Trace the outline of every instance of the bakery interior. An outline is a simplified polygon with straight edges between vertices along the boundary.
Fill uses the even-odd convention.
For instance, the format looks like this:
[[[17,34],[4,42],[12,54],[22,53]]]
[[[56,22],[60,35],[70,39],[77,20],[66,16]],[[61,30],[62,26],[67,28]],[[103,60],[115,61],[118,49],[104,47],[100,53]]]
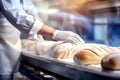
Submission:
[[[120,45],[119,36],[120,18],[120,0],[32,0],[38,12],[38,16],[40,17],[43,22],[57,29],[63,30],[72,31],[80,35],[80,36],[85,42],[86,43],[93,43],[97,44],[95,45],[93,44],[89,46],[88,44],[87,48],[88,47],[92,46],[92,48],[96,48],[96,46],[97,45],[101,47],[102,45],[103,47],[110,46],[110,49],[115,47],[115,53],[120,53],[118,49]],[[109,70],[108,67],[113,66],[108,64],[106,63],[103,62],[107,60],[103,60],[106,57],[102,57],[102,60],[100,58],[100,62],[97,63],[98,58],[97,60],[96,56],[93,60],[91,59],[94,63],[88,61],[88,62],[84,61],[82,62],[74,63],[73,59],[64,57],[65,58],[55,58],[40,56],[44,51],[40,52],[39,53],[40,50],[36,52],[34,50],[28,49],[30,45],[25,44],[27,45],[22,44],[24,45],[22,53],[22,57],[20,66],[19,73],[17,76],[17,79],[24,80],[75,80],[120,80],[120,59],[116,56],[120,56],[120,54],[115,55],[114,59],[115,58],[117,58],[118,59],[113,61],[117,61],[112,63],[116,65],[116,66]],[[43,37],[39,36],[39,37],[47,41],[51,41],[51,38]],[[23,34],[21,34],[21,38],[22,40],[26,40],[26,36]],[[44,45],[39,43],[38,48],[40,48],[40,45]],[[50,44],[46,42],[45,46]],[[49,50],[47,54],[52,53]],[[106,67],[105,67],[104,71],[103,67],[107,65],[107,69]],[[28,44],[29,44],[29,40],[28,39]],[[101,66],[102,62],[104,65],[102,65]],[[101,52],[101,54],[105,51]],[[46,47],[41,46],[44,48]],[[76,58],[75,61],[77,62]],[[109,52],[112,53],[112,52],[113,51]],[[54,43],[49,43],[52,44]],[[108,52],[110,51],[109,49]]]

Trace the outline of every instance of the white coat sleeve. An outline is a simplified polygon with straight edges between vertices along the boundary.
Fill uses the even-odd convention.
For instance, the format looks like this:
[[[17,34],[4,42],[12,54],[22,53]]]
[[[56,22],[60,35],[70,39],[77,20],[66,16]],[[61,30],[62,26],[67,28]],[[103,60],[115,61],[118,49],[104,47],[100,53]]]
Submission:
[[[33,16],[29,14],[27,14],[25,10],[24,11],[23,7],[21,3],[21,0],[0,0],[0,4],[1,10],[0,9],[1,12],[11,23],[12,24],[19,30],[22,32],[26,33],[29,34],[27,33],[35,34],[40,30],[43,24],[43,22],[37,19]]]

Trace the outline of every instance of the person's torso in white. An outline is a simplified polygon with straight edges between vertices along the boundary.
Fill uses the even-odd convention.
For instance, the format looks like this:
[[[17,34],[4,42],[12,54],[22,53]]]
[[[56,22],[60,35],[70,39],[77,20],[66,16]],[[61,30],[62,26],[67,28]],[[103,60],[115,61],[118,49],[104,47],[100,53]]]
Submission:
[[[15,67],[17,66],[19,65],[17,65],[19,61],[18,62],[20,54],[21,50],[21,44],[20,37],[20,33],[13,25],[9,23],[7,19],[0,13],[0,75],[5,75],[10,74],[16,71]]]

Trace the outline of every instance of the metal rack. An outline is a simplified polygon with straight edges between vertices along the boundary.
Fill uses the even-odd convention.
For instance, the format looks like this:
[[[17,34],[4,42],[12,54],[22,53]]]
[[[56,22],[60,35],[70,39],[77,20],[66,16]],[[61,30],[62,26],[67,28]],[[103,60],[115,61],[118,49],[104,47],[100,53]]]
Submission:
[[[50,59],[42,57],[39,57],[35,55],[32,55],[24,53],[25,54],[22,54],[21,64],[20,67],[19,71],[23,74],[30,78],[32,80],[51,80],[49,79],[48,79],[39,74],[39,71],[41,71],[53,76],[60,80],[120,80],[120,74],[112,73],[103,71],[100,69],[92,69],[89,67],[88,67],[81,65],[75,65],[62,62],[55,59]]]

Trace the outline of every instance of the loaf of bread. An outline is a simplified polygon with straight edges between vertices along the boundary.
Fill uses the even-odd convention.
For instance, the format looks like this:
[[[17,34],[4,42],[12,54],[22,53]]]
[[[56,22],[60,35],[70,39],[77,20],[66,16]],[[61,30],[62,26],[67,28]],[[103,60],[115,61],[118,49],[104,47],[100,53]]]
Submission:
[[[86,43],[82,45],[82,50],[77,52],[75,56],[74,57],[74,62],[78,64],[100,64],[101,61],[103,57],[104,57],[109,54],[114,53],[116,53],[120,51],[120,48],[118,47],[113,47],[102,44],[90,43]]]
[[[51,41],[47,41],[45,40],[36,42],[28,39],[24,39],[21,41],[22,45],[22,50],[27,52],[31,52],[31,51],[35,53],[37,55],[41,55],[45,53],[51,46],[55,44],[59,43],[61,42]],[[47,54],[46,53],[46,55],[47,55]]]
[[[34,41],[28,39],[24,39],[21,41],[22,49],[29,51],[32,51],[34,49],[35,45],[36,45]]]
[[[65,59],[66,58],[73,58],[73,57],[76,53],[77,52],[82,49],[81,48],[81,47],[75,44],[62,42],[63,43],[59,43],[58,45],[58,43],[54,45],[53,45],[48,49],[47,53],[44,54],[46,54],[50,57],[55,58]]]
[[[76,53],[73,58],[74,62],[78,64],[100,64],[101,60],[101,57],[96,54],[96,53],[91,50],[87,49],[83,49],[85,50],[82,50]]]
[[[70,43],[62,43],[54,47],[53,52],[53,54],[51,56],[55,58],[68,58],[70,55],[70,49],[72,46],[72,44]]]
[[[51,53],[52,53],[53,48],[51,47],[53,47],[59,43],[60,43],[62,42],[50,41],[43,40],[45,41],[38,42],[36,43],[35,50],[37,55],[46,55],[46,56]],[[49,51],[48,52],[48,50],[49,50]]]
[[[120,69],[120,53],[115,53],[107,55],[102,59],[101,63],[101,67],[102,65],[103,70],[115,70]]]

